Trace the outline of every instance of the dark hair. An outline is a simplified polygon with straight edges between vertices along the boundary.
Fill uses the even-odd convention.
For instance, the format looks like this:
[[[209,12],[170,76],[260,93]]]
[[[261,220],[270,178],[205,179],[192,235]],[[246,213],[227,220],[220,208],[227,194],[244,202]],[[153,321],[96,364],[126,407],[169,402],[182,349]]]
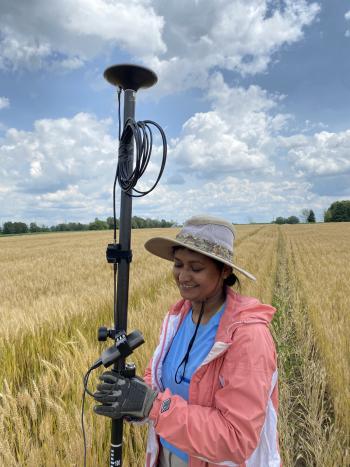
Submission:
[[[234,273],[232,270],[231,273],[224,281],[224,285],[227,286],[232,287],[232,286],[237,284],[240,289],[241,285],[239,279]],[[225,265],[224,263],[211,257],[207,256],[209,258],[213,260],[213,261],[217,266],[220,271],[222,271]],[[179,249],[188,249],[187,247],[178,245],[180,246],[174,246],[173,249],[173,253],[174,253]]]
[[[224,285],[227,286],[231,287],[236,284],[237,284],[239,288],[241,284],[240,283],[239,279],[233,271],[232,270],[230,274],[224,281]],[[225,265],[225,264],[217,260],[214,260],[218,266],[220,271],[222,271]]]
[[[232,286],[236,284],[240,287],[240,282],[238,277],[232,272],[224,281],[224,284],[231,287]]]

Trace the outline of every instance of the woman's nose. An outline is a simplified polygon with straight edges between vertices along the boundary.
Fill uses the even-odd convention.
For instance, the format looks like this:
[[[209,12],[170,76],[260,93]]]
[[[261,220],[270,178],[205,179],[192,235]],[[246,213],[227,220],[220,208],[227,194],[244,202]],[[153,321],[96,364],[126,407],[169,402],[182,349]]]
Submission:
[[[182,282],[188,281],[190,278],[190,272],[188,270],[184,269],[182,269],[179,274],[179,281]]]

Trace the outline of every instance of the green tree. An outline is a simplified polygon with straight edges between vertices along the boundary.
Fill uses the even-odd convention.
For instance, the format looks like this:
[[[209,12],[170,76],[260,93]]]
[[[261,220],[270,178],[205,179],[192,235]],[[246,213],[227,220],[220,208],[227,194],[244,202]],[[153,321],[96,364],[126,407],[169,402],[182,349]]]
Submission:
[[[60,223],[55,226],[51,227],[51,230],[56,231],[67,231],[68,229],[68,227],[66,223]]]
[[[114,229],[114,218],[112,217],[108,217],[106,221],[108,226],[108,229]],[[119,229],[119,220],[117,217],[116,222],[116,228]]]
[[[291,216],[287,218],[286,223],[291,224],[296,224],[300,222],[298,217],[296,216]]]
[[[315,215],[313,211],[314,210],[310,210],[309,214],[307,218],[307,222],[310,223],[315,223],[316,221]]]
[[[133,216],[132,219],[132,228],[136,228],[134,229],[140,228],[144,228],[146,227],[146,223],[145,219],[142,218],[137,216]]]
[[[324,221],[327,222],[349,222],[350,220],[350,200],[345,200],[341,201],[337,201],[331,204],[331,205],[327,210],[325,213],[324,217]]]
[[[275,221],[276,224],[284,224],[286,223],[286,219],[282,217],[277,217]]]
[[[3,233],[6,234],[18,234],[27,233],[28,231],[28,225],[22,222],[14,222],[8,221],[10,222],[5,222],[3,226]]]
[[[93,223],[92,221],[89,225],[89,230],[106,230],[108,229],[108,225],[106,221],[100,220],[97,218],[96,217]]]
[[[35,222],[31,222],[29,227],[29,231],[32,233],[40,232],[41,230],[41,229]]]
[[[88,226],[85,224],[79,223],[81,222],[75,223],[76,222],[71,222],[67,224],[67,227],[69,231],[83,231],[88,229]]]

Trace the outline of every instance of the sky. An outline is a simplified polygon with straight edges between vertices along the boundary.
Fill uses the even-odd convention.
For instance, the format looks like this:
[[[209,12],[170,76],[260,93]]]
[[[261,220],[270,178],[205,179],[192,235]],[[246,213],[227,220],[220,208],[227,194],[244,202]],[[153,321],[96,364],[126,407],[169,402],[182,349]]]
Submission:
[[[117,122],[116,89],[103,79],[103,71],[113,64],[130,63],[146,66],[156,72],[158,79],[156,86],[136,93],[136,120],[155,120],[164,128],[168,142],[168,159],[162,179],[151,195],[133,201],[133,215],[182,222],[193,215],[204,214],[220,216],[234,223],[270,222],[278,216],[301,216],[302,209],[313,209],[319,222],[332,201],[350,199],[350,2],[337,0],[312,1],[302,0],[93,0],[2,0],[0,8],[0,225],[7,221],[21,221],[49,225],[65,222],[90,222],[96,217],[104,219],[112,215],[112,189],[117,160]],[[140,188],[151,187],[159,169],[161,151],[158,138],[148,171],[140,182]]]

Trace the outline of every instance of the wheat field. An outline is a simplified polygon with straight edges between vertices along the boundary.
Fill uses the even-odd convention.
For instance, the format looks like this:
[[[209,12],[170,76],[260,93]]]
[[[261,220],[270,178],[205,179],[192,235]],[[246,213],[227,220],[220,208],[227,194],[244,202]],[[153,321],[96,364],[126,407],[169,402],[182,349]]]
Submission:
[[[105,258],[105,249],[112,236],[110,231],[5,237],[0,238],[0,262],[3,270],[0,279],[0,353],[3,361],[0,370],[0,465],[37,467],[83,466],[83,442],[80,426],[80,419],[83,375],[108,344],[97,342],[97,328],[102,325],[112,326],[113,312],[113,273]],[[258,277],[256,284],[241,278],[240,292],[276,306],[278,311],[272,329],[279,355],[280,412],[279,427],[281,453],[285,466],[307,466],[344,467],[350,465],[349,440],[350,433],[349,388],[349,346],[350,326],[349,305],[350,224],[336,224],[284,226],[270,225],[237,226],[236,263]],[[170,304],[180,297],[172,279],[171,263],[152,256],[142,246],[149,237],[160,235],[175,236],[175,229],[146,229],[132,231],[133,261],[131,265],[128,330],[141,329],[146,343],[131,356],[141,375],[156,345],[162,319]],[[108,464],[110,425],[109,420],[93,415],[93,403],[88,397],[85,409],[88,466],[101,467]],[[124,466],[143,466],[145,447],[145,427],[124,425]],[[99,370],[91,378],[91,387],[95,386]]]

